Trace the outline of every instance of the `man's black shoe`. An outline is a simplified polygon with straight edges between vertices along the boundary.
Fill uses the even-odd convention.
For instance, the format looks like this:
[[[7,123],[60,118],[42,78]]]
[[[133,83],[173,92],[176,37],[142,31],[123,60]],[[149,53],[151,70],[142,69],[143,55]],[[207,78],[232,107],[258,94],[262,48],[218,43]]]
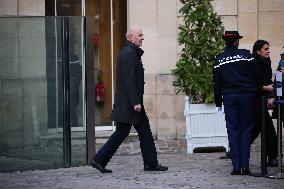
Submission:
[[[231,173],[231,175],[241,175],[241,171],[239,170],[233,170]]]
[[[94,168],[95,168],[101,172],[102,173],[112,173],[112,170],[103,168],[100,164],[96,163],[93,159],[90,163],[90,165]]]
[[[144,165],[144,171],[164,171],[168,170],[168,167],[160,165],[159,163],[157,166],[154,166]]]
[[[268,158],[267,166],[272,167],[278,167],[278,160],[276,158],[270,159]]]
[[[242,168],[241,173],[243,175],[251,175],[251,172],[249,168]]]

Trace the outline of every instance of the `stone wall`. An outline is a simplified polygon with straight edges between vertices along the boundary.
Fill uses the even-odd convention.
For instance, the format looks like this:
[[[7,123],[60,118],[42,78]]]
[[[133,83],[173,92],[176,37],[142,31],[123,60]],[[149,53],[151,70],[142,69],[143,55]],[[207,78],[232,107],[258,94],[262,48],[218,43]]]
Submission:
[[[145,70],[145,94],[144,103],[150,122],[152,131],[155,138],[159,140],[184,139],[185,129],[185,120],[183,114],[183,95],[175,95],[175,91],[172,85],[173,77],[169,74],[171,69],[173,69],[176,63],[178,55],[178,45],[177,40],[178,28],[178,13],[179,5],[178,1],[168,0],[146,0],[142,1],[138,0],[128,0],[128,27],[135,26],[142,27],[145,39],[142,47],[145,51],[143,58],[143,62]]]
[[[280,58],[279,54],[283,53],[284,51],[283,47],[284,45],[284,21],[283,23],[284,17],[284,1],[280,0],[267,1],[263,0],[259,0],[258,7],[258,38],[262,38],[267,40],[270,42],[271,54],[273,66],[275,69],[277,66]]]
[[[45,14],[45,0],[0,0],[0,16],[44,16]]]
[[[178,9],[177,5],[177,1],[169,0],[128,0],[128,27],[133,26],[140,26],[143,30],[145,40],[144,40],[142,48],[145,50],[145,54],[143,56],[143,62],[145,70],[147,74],[168,74],[175,64],[177,59],[177,46],[178,48],[177,39],[177,29],[178,25],[177,20],[177,13]]]
[[[151,127],[153,134],[157,139],[161,140],[184,139],[185,135],[185,119],[183,115],[184,105],[184,95],[176,95],[174,88],[172,85],[173,77],[168,74],[160,74],[158,75],[146,75],[145,80],[145,93],[144,98],[145,108],[147,112],[150,121]]]

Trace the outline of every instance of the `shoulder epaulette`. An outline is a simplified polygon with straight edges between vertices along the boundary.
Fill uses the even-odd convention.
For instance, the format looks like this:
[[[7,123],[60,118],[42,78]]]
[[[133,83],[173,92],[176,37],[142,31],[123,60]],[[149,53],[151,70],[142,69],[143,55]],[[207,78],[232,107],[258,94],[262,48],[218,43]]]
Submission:
[[[248,53],[250,53],[250,50],[246,49],[238,49],[244,51]]]

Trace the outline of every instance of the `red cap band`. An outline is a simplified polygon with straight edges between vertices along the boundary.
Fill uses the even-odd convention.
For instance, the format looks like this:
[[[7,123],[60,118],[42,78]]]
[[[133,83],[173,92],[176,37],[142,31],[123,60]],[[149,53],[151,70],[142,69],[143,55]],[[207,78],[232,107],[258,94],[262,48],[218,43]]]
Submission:
[[[225,37],[230,36],[240,36],[237,34],[224,34]]]

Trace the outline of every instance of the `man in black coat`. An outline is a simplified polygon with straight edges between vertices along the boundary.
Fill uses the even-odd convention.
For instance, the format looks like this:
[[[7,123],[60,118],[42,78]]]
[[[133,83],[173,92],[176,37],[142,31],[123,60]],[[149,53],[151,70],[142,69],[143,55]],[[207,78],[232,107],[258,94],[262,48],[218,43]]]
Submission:
[[[91,166],[103,173],[109,173],[113,172],[105,167],[124,140],[129,134],[132,124],[138,133],[144,165],[144,171],[166,171],[168,168],[159,164],[157,160],[157,155],[154,141],[150,127],[148,118],[145,111],[143,103],[144,85],[144,70],[141,58],[144,52],[140,47],[144,39],[142,30],[138,28],[134,28],[129,30],[126,35],[127,41],[126,46],[121,51],[118,60],[116,74],[117,72],[116,85],[116,91],[112,114],[112,120],[116,122],[116,130],[102,148],[96,154],[91,162]]]

